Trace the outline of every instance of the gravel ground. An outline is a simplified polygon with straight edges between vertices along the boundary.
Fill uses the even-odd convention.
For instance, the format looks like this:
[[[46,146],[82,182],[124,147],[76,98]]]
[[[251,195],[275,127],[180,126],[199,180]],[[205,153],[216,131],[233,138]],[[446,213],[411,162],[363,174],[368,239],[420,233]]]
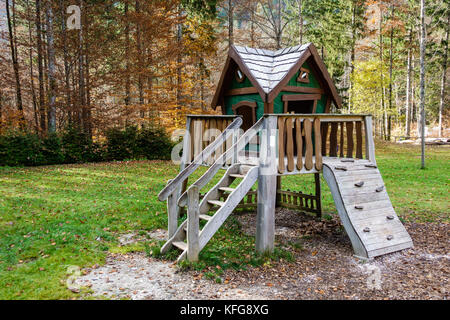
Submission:
[[[415,248],[376,258],[369,262],[363,262],[353,257],[351,244],[337,218],[318,222],[309,216],[285,209],[277,209],[276,222],[276,244],[285,247],[293,253],[295,262],[280,261],[258,268],[250,268],[244,271],[227,270],[224,275],[226,284],[219,284],[202,278],[201,274],[192,271],[180,273],[175,265],[148,257],[141,253],[122,255],[117,254],[109,256],[104,266],[84,270],[85,274],[76,281],[79,285],[91,287],[94,295],[115,298],[127,297],[133,299],[386,299],[448,299],[450,295],[448,279],[450,270],[449,239],[449,225],[440,223],[409,223],[405,225],[413,240]],[[237,216],[244,232],[253,235],[255,231],[255,213],[246,213]],[[164,231],[158,230],[151,234],[156,238],[164,237]],[[125,235],[122,239],[127,243],[134,240],[132,235]]]

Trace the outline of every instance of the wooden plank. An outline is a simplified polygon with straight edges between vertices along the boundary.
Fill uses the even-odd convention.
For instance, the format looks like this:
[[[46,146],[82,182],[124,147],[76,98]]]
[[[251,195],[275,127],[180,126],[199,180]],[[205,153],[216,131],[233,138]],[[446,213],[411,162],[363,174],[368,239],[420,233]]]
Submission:
[[[188,212],[187,237],[187,259],[192,262],[198,261],[198,256],[200,251],[199,242],[199,234],[200,230],[199,223],[199,191],[198,187],[194,186],[188,190]]]
[[[288,118],[286,121],[286,136],[287,134],[286,141],[286,152],[288,163],[287,168],[289,172],[293,172],[295,164],[294,163],[294,150],[293,129],[293,118]]]
[[[329,124],[328,122],[322,122],[321,125],[321,131],[320,129],[322,141],[321,142],[321,153],[324,157],[325,156],[327,155],[326,151],[328,134]]]
[[[178,215],[177,206],[176,191],[175,189],[174,193],[170,194],[167,200],[168,223],[168,238],[171,238],[175,233],[178,227]]]
[[[319,219],[320,218],[322,214],[321,199],[321,192],[320,175],[319,173],[315,173],[314,175],[315,179],[315,192],[316,208],[318,215]]]
[[[345,142],[344,137],[344,122],[340,122],[340,143],[339,147],[340,151],[340,157],[343,158],[344,156],[344,146]]]
[[[366,159],[367,159],[373,163],[376,164],[375,153],[375,149],[372,130],[372,117],[370,116],[366,116],[365,118],[364,116],[365,137],[366,155]]]
[[[305,138],[306,151],[305,158],[305,168],[310,171],[313,167],[313,153],[312,132],[312,125],[310,119],[306,119],[304,120]],[[284,162],[283,160],[283,164],[284,166]]]
[[[331,157],[335,157],[337,156],[338,138],[337,134],[338,132],[338,123],[333,122],[332,124],[331,122],[330,140],[329,151],[329,156]]]
[[[284,173],[285,171],[285,158],[284,160],[285,154],[285,138],[284,140],[285,132],[285,118],[283,117],[279,117],[278,120],[278,146],[279,150],[278,155],[279,161],[278,165],[278,169],[279,173]]]
[[[318,171],[322,170],[322,138],[320,133],[321,131],[321,122],[319,118],[316,118],[313,123],[314,127],[315,151],[315,167]],[[328,125],[327,127],[327,132],[328,130]],[[325,142],[326,144],[326,139]]]
[[[303,141],[301,124],[301,120],[297,117],[295,121],[296,133],[297,153],[297,162],[296,166],[299,171],[303,168]]]
[[[320,94],[324,94],[324,90],[320,88],[301,87],[293,86],[284,86],[282,90],[282,91],[287,92],[303,93]]]
[[[357,121],[356,124],[356,153],[355,157],[359,159],[361,159],[363,158],[363,154],[362,135],[362,123],[361,121]]]
[[[310,100],[314,100],[316,101],[321,99],[321,95],[319,94],[300,94],[298,95],[294,94],[291,94],[287,95],[283,95],[282,97],[282,101],[295,101]]]
[[[246,95],[249,94],[254,94],[258,93],[258,90],[254,87],[244,87],[246,88],[241,88],[231,89],[225,92],[225,96]]]
[[[271,252],[274,248],[275,234],[275,220],[276,180],[276,175],[259,175],[258,180],[258,202],[257,219],[256,242],[256,250],[261,253]]]
[[[202,133],[203,133],[202,128],[202,120],[195,120],[194,123],[194,157],[197,157],[202,151],[202,140],[203,136]]]
[[[347,158],[353,158],[353,150],[354,146],[353,137],[353,122],[346,122],[347,143]]]

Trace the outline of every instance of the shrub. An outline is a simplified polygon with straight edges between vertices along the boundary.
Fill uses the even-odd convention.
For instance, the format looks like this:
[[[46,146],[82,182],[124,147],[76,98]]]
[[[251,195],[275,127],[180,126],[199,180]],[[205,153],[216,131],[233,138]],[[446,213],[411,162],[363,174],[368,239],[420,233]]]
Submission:
[[[149,160],[162,159],[170,159],[171,151],[173,144],[166,132],[162,127],[153,125],[141,129],[138,134],[136,143],[139,156],[143,157]]]
[[[38,136],[34,134],[16,131],[12,131],[0,136],[0,165],[15,166],[34,166],[43,163],[45,159],[43,157],[40,146],[41,142]]]
[[[106,135],[107,142],[106,143],[106,156],[108,160],[122,160],[136,158],[137,154],[136,142],[138,134],[137,126],[129,126],[122,130],[118,128],[114,128],[107,130]]]
[[[74,127],[69,127],[62,133],[61,138],[61,149],[64,156],[64,163],[79,163],[100,161],[104,158],[102,154],[100,146],[92,141],[89,135]]]

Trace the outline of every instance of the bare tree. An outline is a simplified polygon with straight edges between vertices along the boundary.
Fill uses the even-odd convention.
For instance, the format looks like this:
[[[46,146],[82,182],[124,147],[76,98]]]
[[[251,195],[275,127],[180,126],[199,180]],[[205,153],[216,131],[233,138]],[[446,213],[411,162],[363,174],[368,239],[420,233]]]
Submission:
[[[6,10],[8,26],[9,38],[11,54],[12,59],[15,78],[16,90],[16,97],[17,107],[19,111],[21,120],[24,121],[23,106],[22,99],[21,86],[19,69],[18,58],[16,43],[15,36],[13,32],[13,23],[11,19],[10,8],[9,0],[6,0]],[[13,16],[15,14],[13,8]],[[24,127],[24,123],[22,123],[22,127]],[[14,0],[13,1],[14,6]]]
[[[442,68],[443,69],[442,74],[441,89],[440,96],[439,117],[439,136],[442,137],[443,130],[443,126],[442,122],[443,118],[443,111],[445,103],[445,95],[446,77],[447,69],[448,47],[449,38],[450,18],[450,14],[448,14],[447,18],[446,39],[444,50]]]
[[[53,11],[51,2],[47,0],[46,11],[47,38],[48,62],[48,67],[47,74],[48,72],[49,89],[48,96],[49,106],[47,115],[48,119],[48,132],[52,133],[56,132],[56,90],[55,67],[55,52],[54,41],[53,18]]]
[[[425,0],[421,0],[420,17],[420,72],[420,119],[419,134],[421,138],[421,168],[424,169],[425,167],[425,123],[426,125],[425,116],[425,62],[426,40],[425,15]]]

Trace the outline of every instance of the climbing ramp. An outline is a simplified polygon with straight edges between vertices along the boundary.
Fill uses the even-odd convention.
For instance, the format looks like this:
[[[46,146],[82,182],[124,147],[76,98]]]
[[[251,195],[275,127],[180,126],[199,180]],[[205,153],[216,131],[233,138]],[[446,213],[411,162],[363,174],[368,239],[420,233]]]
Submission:
[[[394,210],[380,173],[376,165],[367,160],[354,159],[325,158],[323,165],[323,175],[329,186],[341,220],[350,239],[356,256],[363,258],[371,258],[393,252],[412,247],[412,240]]]

